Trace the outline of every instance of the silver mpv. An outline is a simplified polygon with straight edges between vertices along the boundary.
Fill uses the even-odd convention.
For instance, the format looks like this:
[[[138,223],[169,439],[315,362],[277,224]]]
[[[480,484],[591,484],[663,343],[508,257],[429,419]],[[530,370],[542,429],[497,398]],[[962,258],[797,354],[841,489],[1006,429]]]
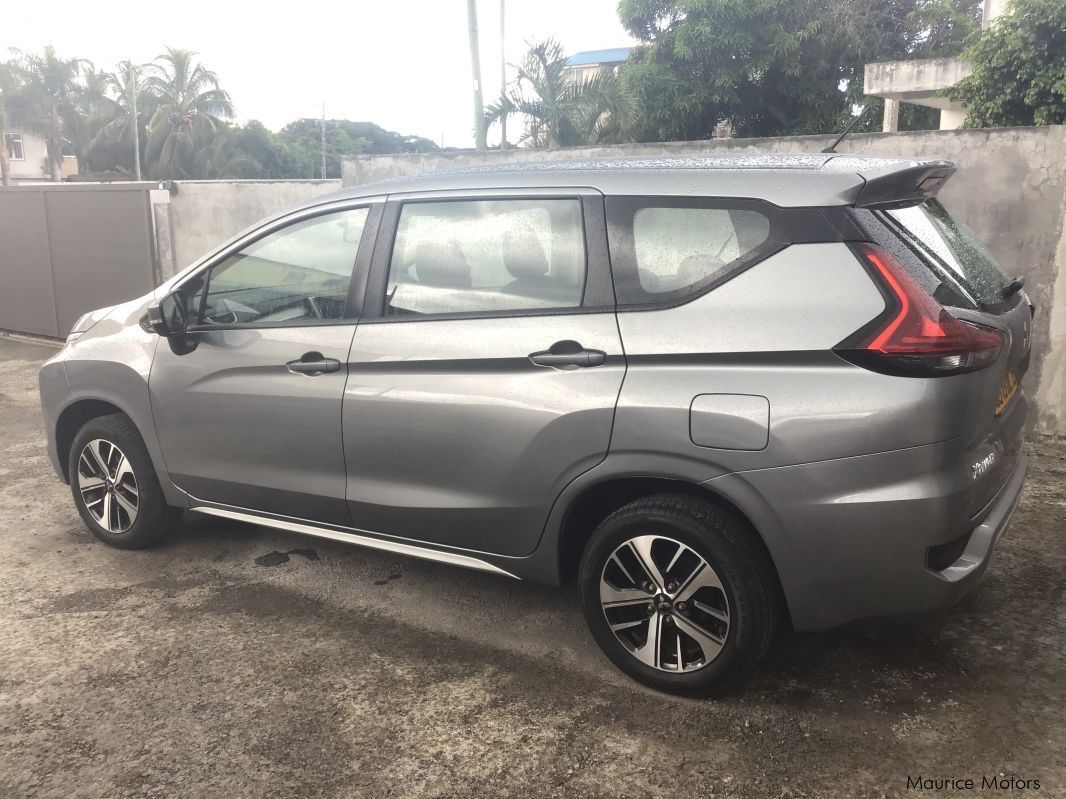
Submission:
[[[734,682],[760,659],[781,624],[817,631],[865,617],[926,611],[953,603],[978,583],[1018,501],[1028,466],[1020,446],[1027,406],[1019,385],[1028,365],[1032,309],[1019,281],[1006,277],[983,246],[934,197],[954,171],[951,163],[823,154],[781,157],[634,159],[515,165],[434,174],[360,187],[302,206],[241,234],[147,296],[82,316],[61,352],[41,368],[40,383],[50,456],[91,532],[107,543],[132,549],[158,541],[183,509],[545,583],[578,582],[588,627],[609,658],[628,675],[669,692],[703,695]]]

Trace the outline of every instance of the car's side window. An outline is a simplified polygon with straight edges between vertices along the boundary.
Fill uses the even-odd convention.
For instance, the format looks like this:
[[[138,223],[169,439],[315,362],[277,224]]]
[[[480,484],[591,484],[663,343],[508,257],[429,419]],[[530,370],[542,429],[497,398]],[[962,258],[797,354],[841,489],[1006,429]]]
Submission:
[[[586,277],[586,253],[581,203],[578,198],[554,199],[461,200],[406,203],[402,206],[390,260],[385,305],[385,316],[506,312],[576,308],[581,306]]]
[[[756,211],[712,208],[643,207],[637,210],[633,220],[633,234],[638,278],[644,292],[659,294],[683,289],[720,273],[740,257],[766,241],[769,234],[769,219]]]
[[[203,326],[245,324],[312,323],[316,320],[344,319],[348,293],[357,254],[369,211],[365,207],[326,214],[295,222],[234,252],[182,287],[189,309],[190,319]]]
[[[608,225],[617,300],[620,306],[644,306],[685,301],[736,273],[781,246],[780,231],[775,231],[773,213],[755,201],[672,198],[608,197]]]

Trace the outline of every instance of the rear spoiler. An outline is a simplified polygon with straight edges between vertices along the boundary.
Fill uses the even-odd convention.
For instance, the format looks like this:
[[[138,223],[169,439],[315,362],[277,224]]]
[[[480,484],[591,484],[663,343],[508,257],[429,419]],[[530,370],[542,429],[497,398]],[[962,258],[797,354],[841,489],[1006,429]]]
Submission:
[[[877,167],[867,170],[860,170],[859,174],[865,182],[854,202],[855,207],[889,209],[916,205],[936,195],[945,182],[954,174],[956,168],[954,163],[947,161],[911,162],[903,166]]]

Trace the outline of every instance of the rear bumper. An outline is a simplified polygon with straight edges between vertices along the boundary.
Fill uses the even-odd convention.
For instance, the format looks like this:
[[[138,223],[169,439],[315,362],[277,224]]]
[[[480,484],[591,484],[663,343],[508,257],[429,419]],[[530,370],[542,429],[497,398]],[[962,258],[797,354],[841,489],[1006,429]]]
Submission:
[[[972,501],[971,449],[958,439],[937,444],[863,456],[726,475],[703,484],[729,498],[746,513],[762,535],[778,570],[794,626],[799,630],[823,630],[858,619],[929,612],[953,604],[975,588],[987,568],[995,545],[1006,529],[1020,499],[1028,469],[1028,458],[1020,452],[999,490],[975,518],[969,505]],[[972,531],[965,548],[953,564],[938,572],[927,565],[929,548],[952,541]]]
[[[1006,530],[1020,501],[1029,466],[1029,457],[1022,453],[1006,483],[991,504],[984,518],[975,528],[963,553],[956,562],[941,572],[933,572],[948,584],[962,587],[962,592],[957,596],[952,595],[949,602],[959,598],[975,586],[989,564],[992,553],[999,539]]]

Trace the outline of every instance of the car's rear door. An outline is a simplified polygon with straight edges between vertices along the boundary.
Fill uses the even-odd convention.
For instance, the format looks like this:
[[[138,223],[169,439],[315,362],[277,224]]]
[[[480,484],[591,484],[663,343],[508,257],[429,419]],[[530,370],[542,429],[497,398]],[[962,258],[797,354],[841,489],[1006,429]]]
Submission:
[[[533,552],[552,504],[566,484],[605,458],[625,363],[614,313],[601,194],[588,188],[390,196],[375,253],[363,316],[353,341],[343,411],[343,434],[348,473],[347,497],[354,526],[373,532],[441,545],[514,556]]]

